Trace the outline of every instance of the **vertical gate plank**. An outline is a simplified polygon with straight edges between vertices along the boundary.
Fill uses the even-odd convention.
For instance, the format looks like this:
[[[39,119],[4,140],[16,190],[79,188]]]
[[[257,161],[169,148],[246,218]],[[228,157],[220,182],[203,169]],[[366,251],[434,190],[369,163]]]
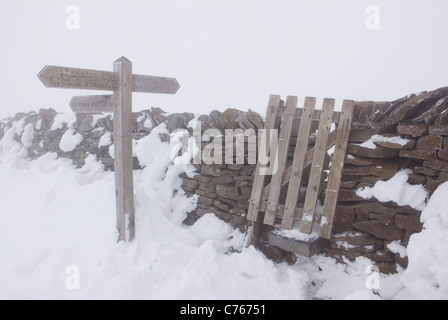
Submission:
[[[331,126],[335,101],[332,99],[324,99],[322,111],[318,131],[318,135],[316,143],[307,191],[304,207],[304,211],[300,228],[300,232],[310,234],[312,230],[313,221],[318,195],[323,165],[327,149],[326,149],[329,133]]]
[[[312,163],[315,147],[312,148],[306,152],[304,163],[304,169],[306,168]],[[284,172],[282,182],[282,187],[286,185],[289,181],[291,176],[292,169],[292,165],[291,164]],[[334,146],[336,139],[336,131],[332,131],[329,135],[327,145],[327,150]]]
[[[333,156],[332,165],[328,182],[327,192],[324,205],[323,217],[321,223],[321,228],[319,236],[323,238],[329,239],[330,237],[333,224],[334,215],[337,203],[341,180],[349,137],[354,107],[354,101],[345,100],[343,103],[342,111],[336,140],[335,151]]]
[[[308,96],[305,100],[304,108],[301,119],[295,151],[289,182],[289,183],[285,205],[285,211],[283,215],[282,224],[282,229],[292,229],[294,220],[299,192],[301,186],[306,152],[307,151],[309,134],[310,134],[311,120],[315,107],[316,99]]]
[[[258,222],[258,218],[260,202],[264,186],[266,176],[261,174],[260,173],[263,167],[260,163],[260,161],[257,161],[256,171],[253,184],[247,217],[247,219],[254,222]],[[276,95],[271,95],[269,100],[269,104],[267,110],[265,125],[265,134],[259,143],[260,147],[263,143],[266,147],[266,153],[269,154],[270,144],[270,130],[274,128],[276,117],[277,112],[280,104],[280,96]]]
[[[286,164],[288,148],[290,144],[291,132],[294,116],[297,105],[298,98],[293,96],[288,96],[286,102],[286,108],[283,119],[279,138],[278,151],[276,154],[275,161],[276,170],[271,179],[270,188],[267,203],[267,208],[264,219],[264,224],[273,225],[275,221],[276,214],[280,192],[283,173]]]

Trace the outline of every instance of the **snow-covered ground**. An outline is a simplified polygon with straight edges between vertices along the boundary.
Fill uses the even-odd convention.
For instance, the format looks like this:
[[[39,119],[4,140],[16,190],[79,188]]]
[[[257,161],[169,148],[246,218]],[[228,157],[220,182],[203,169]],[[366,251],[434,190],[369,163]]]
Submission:
[[[23,147],[12,139],[16,132],[25,128],[17,128],[6,134],[0,143],[0,224],[2,228],[0,235],[0,299],[280,299],[337,299],[448,298],[448,184],[442,185],[432,198],[424,211],[425,230],[412,237],[407,253],[410,259],[409,269],[397,275],[379,278],[381,288],[376,295],[365,286],[372,278],[369,259],[361,258],[347,265],[338,264],[332,259],[317,255],[314,259],[299,258],[295,265],[274,264],[252,247],[244,248],[244,235],[210,214],[205,215],[192,227],[181,225],[187,211],[194,209],[195,199],[187,197],[181,189],[180,172],[192,173],[192,166],[183,164],[175,165],[169,160],[170,144],[160,142],[158,133],[167,131],[162,125],[137,143],[135,152],[145,169],[135,172],[136,224],[137,238],[131,244],[116,243],[114,184],[114,174],[103,170],[103,166],[91,155],[83,168],[77,170],[67,159],[57,159],[56,154],[48,154],[34,161],[24,160]],[[79,283],[75,280],[79,270]]]

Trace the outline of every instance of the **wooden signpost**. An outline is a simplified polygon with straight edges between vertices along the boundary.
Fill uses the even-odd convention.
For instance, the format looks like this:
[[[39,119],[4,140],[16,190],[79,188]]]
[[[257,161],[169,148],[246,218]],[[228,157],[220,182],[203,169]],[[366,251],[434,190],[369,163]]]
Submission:
[[[37,76],[46,87],[113,91],[113,95],[83,96],[73,97],[70,103],[71,109],[77,113],[99,113],[114,112],[114,157],[117,219],[117,227],[119,234],[118,241],[132,241],[135,235],[134,208],[132,134],[132,92],[175,94],[180,87],[176,79],[170,78],[132,74],[132,62],[123,57],[114,62],[113,72],[52,66],[45,66]]]
[[[114,104],[115,104],[113,95],[99,95],[97,96],[76,96],[72,98],[69,104],[73,112],[78,113],[110,113],[114,112]]]

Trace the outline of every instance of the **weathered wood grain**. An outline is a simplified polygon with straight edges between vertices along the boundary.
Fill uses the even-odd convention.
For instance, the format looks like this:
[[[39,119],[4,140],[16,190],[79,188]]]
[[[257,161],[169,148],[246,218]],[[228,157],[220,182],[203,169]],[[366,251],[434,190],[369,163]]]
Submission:
[[[254,222],[257,222],[258,218],[260,202],[262,194],[266,176],[261,173],[263,166],[259,160],[257,163],[255,176],[250,199],[248,212],[247,219]],[[276,95],[271,95],[269,101],[264,129],[266,134],[262,136],[262,138],[259,145],[266,145],[266,153],[269,153],[270,146],[269,131],[274,128],[276,117],[277,110],[279,106],[280,102],[280,96]]]
[[[153,93],[168,94],[176,94],[180,87],[178,81],[174,78],[160,77],[156,76],[138,75],[133,75],[133,80],[132,91],[135,92]]]
[[[333,99],[324,99],[324,103],[320,120],[317,139],[313,159],[304,207],[304,211],[300,228],[301,233],[311,234],[313,219],[317,201],[323,166],[325,155],[327,151],[326,147],[331,126],[335,100]]]
[[[95,113],[110,113],[114,112],[114,95],[97,95],[95,96],[76,96],[72,98],[69,104],[73,112],[78,113],[90,114]]]
[[[278,151],[276,158],[276,163],[277,169],[271,179],[269,195],[268,196],[268,205],[264,219],[264,224],[272,225],[274,224],[280,192],[283,173],[286,163],[288,150],[290,144],[291,132],[293,121],[293,116],[297,106],[298,98],[293,96],[288,96],[286,102],[286,110],[283,118],[279,140]]]
[[[118,90],[114,91],[115,106],[114,111],[114,154],[115,176],[117,218],[117,226],[119,233],[119,241],[132,241],[135,235],[134,210],[133,170],[132,133],[132,62],[123,57],[114,62],[114,70],[119,76],[119,86]]]
[[[321,228],[319,236],[328,239],[330,238],[338,197],[344,164],[350,132],[354,107],[354,101],[345,100],[343,104],[340,121],[336,138],[335,151],[333,155],[332,165],[328,182],[326,198],[325,197],[323,216]]]
[[[116,72],[103,71],[55,66],[45,66],[38,75],[38,77],[46,87],[53,88],[68,88],[73,89],[96,90],[104,90],[113,91],[119,89],[119,78]]]
[[[282,228],[287,229],[291,229],[293,226],[294,218],[299,192],[301,186],[306,154],[308,143],[308,139],[310,132],[311,123],[310,118],[311,118],[315,107],[316,99],[309,97],[305,99],[305,102],[302,117],[300,124],[293,162],[290,175],[287,196],[285,204],[285,210],[282,221]]]
[[[45,66],[38,75],[38,77],[46,87],[53,88],[65,88],[91,90],[99,90],[114,91],[119,89],[119,75],[115,72],[103,71],[87,69],[74,68],[54,66]],[[175,94],[180,87],[178,81],[174,78],[144,75],[138,75],[136,74],[131,76],[130,83],[133,92],[157,93],[166,94]]]

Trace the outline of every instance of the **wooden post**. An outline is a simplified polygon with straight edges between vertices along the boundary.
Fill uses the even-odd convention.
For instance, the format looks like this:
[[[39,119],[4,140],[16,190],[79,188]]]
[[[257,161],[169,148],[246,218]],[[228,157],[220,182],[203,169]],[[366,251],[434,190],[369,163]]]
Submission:
[[[114,125],[114,157],[115,177],[116,199],[117,227],[119,233],[119,237],[118,241],[132,241],[135,235],[134,208],[133,175],[132,129],[132,88],[133,84],[132,71],[132,63],[124,57],[123,57],[114,62],[114,72],[118,73],[118,79],[119,85],[118,90],[114,91],[114,117],[113,121]]]

